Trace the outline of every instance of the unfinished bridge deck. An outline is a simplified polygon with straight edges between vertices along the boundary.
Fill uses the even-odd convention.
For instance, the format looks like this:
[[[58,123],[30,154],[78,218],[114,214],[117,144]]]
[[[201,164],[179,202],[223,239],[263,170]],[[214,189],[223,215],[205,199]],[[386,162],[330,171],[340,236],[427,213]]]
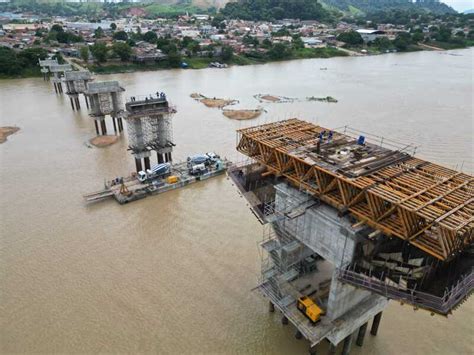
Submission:
[[[237,150],[264,165],[274,174],[285,177],[293,184],[312,193],[325,202],[342,211],[348,211],[361,221],[387,235],[399,237],[427,253],[441,260],[449,259],[467,247],[474,240],[474,177],[415,157],[405,147],[393,145],[388,142],[384,145],[360,141],[355,137],[296,119],[282,121],[238,130],[238,141]]]

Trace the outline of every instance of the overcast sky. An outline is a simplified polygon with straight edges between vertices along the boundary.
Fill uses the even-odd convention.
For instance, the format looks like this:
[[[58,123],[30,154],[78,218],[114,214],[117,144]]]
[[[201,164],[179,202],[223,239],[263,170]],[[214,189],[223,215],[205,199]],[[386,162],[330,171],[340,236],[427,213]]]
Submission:
[[[454,8],[456,10],[461,12],[465,10],[472,9],[474,8],[474,0],[440,0],[443,2]]]

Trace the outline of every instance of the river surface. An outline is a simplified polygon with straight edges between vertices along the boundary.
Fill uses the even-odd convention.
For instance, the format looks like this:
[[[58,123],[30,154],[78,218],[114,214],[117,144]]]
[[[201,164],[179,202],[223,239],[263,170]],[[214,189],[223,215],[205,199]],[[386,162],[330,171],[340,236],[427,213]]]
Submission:
[[[100,189],[104,179],[125,175],[135,168],[124,137],[115,145],[103,149],[89,148],[83,143],[95,136],[94,126],[85,109],[73,114],[67,97],[55,94],[51,83],[38,79],[0,80],[0,126],[17,125],[22,129],[0,146],[0,221],[1,250],[0,271],[1,353],[91,353],[102,352],[117,353],[222,354],[227,353],[306,354],[308,342],[295,339],[292,327],[282,327],[278,314],[268,314],[266,301],[251,291],[258,279],[260,259],[257,243],[262,237],[262,228],[225,176],[122,206],[111,200],[88,207],[82,199],[82,194]],[[175,159],[184,159],[190,154],[213,150],[235,160],[235,129],[277,120],[298,117],[331,128],[347,125],[404,142],[419,144],[418,156],[473,173],[473,49],[447,52],[423,52],[356,58],[315,59],[222,69],[160,71],[103,76],[96,80],[119,80],[129,96],[165,91],[178,110],[174,118]],[[354,354],[473,354],[474,303],[471,299],[447,319],[392,302],[384,313],[378,337],[367,336],[364,347],[352,349]],[[241,122],[229,120],[218,110],[208,108],[188,97],[192,92],[241,100],[237,107],[254,108],[260,104],[251,96],[260,92],[303,99],[308,96],[332,96],[340,101],[336,104],[300,101],[281,104],[262,104],[268,112],[256,120]],[[322,343],[319,349],[325,353],[328,345]]]

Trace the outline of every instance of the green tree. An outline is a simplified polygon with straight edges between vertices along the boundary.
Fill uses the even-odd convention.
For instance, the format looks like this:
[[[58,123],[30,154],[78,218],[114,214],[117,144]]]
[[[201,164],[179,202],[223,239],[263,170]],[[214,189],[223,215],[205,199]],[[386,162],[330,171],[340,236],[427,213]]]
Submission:
[[[256,47],[259,43],[257,38],[249,35],[245,35],[242,39],[242,42],[247,45],[252,45]]]
[[[163,50],[167,46],[169,46],[170,42],[170,40],[164,37],[159,37],[157,40],[157,48]]]
[[[21,74],[23,68],[21,63],[19,62],[15,51],[9,48],[5,47],[0,47],[0,75],[15,76]]]
[[[147,31],[143,36],[143,40],[149,43],[156,43],[158,38],[155,32],[151,31]]]
[[[58,24],[54,24],[51,28],[51,30],[49,31],[54,32],[64,32],[64,29]]]
[[[387,50],[393,47],[392,43],[388,38],[384,37],[378,37],[372,42],[372,46],[379,48],[381,50]]]
[[[234,52],[232,47],[226,45],[222,47],[221,55],[221,60],[225,62],[227,62],[229,61],[233,58]]]
[[[435,37],[436,40],[442,42],[449,42],[452,36],[451,31],[448,27],[442,26],[439,30]]]
[[[104,33],[103,29],[99,26],[94,32],[94,36],[96,39],[104,37]]]
[[[424,34],[419,30],[418,30],[414,32],[412,36],[412,41],[415,43],[422,42],[424,39]]]
[[[115,55],[117,55],[121,60],[122,61],[128,61],[130,58],[132,54],[132,50],[130,46],[126,43],[121,42],[117,42],[113,44],[112,49]]]
[[[410,34],[405,32],[400,32],[402,33],[399,33],[393,43],[395,46],[399,51],[406,51],[411,43],[411,38]]]
[[[97,42],[89,48],[91,53],[97,62],[102,63],[107,61],[108,50],[105,44],[101,42]]]
[[[279,60],[284,59],[290,56],[291,56],[291,50],[286,44],[282,43],[277,43],[268,51],[268,55],[271,59],[275,60]]]
[[[86,46],[84,46],[80,48],[80,56],[83,61],[87,63],[89,58],[89,48]]]
[[[292,45],[294,49],[303,49],[305,46],[303,41],[300,36],[294,36],[293,38]]]
[[[128,41],[128,36],[126,32],[124,31],[118,31],[113,34],[113,38],[116,40]]]
[[[358,32],[351,30],[352,31],[345,32],[338,35],[337,40],[345,43],[352,46],[360,45],[364,42],[361,36]]]
[[[21,61],[22,65],[29,67],[34,67],[38,65],[38,59],[45,60],[48,54],[46,50],[42,48],[29,48],[21,51],[18,55],[18,59]]]
[[[177,51],[176,47],[175,47],[168,52],[168,62],[170,66],[170,67],[177,68],[181,66],[182,60],[181,54]]]
[[[272,43],[270,39],[266,38],[262,41],[262,46],[263,48],[270,49],[272,47]]]

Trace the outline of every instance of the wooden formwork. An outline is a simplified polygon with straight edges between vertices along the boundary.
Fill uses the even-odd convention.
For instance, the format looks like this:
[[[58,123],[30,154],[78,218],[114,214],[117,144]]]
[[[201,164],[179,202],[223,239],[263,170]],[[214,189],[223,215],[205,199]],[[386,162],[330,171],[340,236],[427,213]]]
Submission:
[[[427,253],[441,260],[447,260],[461,251],[474,240],[474,180],[472,176],[425,161],[404,153],[388,150],[380,154],[386,163],[368,173],[353,177],[346,173],[347,171],[364,170],[364,163],[358,162],[345,167],[330,166],[318,153],[323,146],[317,143],[319,134],[330,130],[297,119],[283,121],[237,130],[238,140],[237,150],[263,164],[274,174],[286,177],[291,183],[312,193],[325,202],[342,211],[349,211],[359,220],[389,236],[395,236],[408,242]],[[341,133],[333,132],[331,144],[344,146],[348,142],[355,143],[353,138]],[[313,148],[318,145],[318,152]]]

